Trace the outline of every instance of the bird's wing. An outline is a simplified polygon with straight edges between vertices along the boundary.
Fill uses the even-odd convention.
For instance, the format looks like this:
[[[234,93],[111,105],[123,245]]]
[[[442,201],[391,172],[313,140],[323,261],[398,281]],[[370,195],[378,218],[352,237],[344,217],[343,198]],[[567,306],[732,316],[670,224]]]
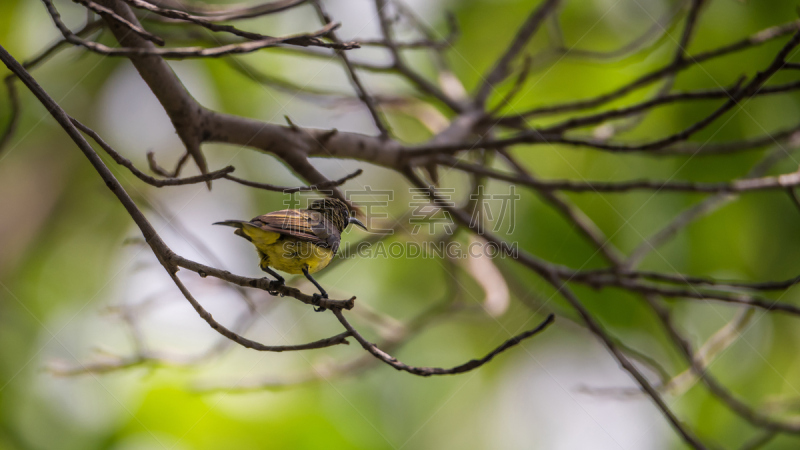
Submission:
[[[335,251],[339,240],[336,236],[335,227],[323,218],[321,214],[315,211],[303,210],[282,210],[269,213],[252,219],[249,223],[265,231],[270,231],[294,237],[327,248],[331,248]]]

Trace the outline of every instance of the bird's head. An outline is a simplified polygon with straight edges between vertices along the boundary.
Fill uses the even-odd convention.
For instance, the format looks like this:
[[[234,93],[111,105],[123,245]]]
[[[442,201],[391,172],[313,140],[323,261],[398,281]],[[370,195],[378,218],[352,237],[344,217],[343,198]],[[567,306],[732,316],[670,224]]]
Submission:
[[[350,223],[354,224],[366,230],[366,226],[356,218],[351,216],[347,204],[340,200],[335,198],[322,198],[311,203],[308,209],[314,211],[320,212],[325,217],[333,222],[340,231],[344,231]]]

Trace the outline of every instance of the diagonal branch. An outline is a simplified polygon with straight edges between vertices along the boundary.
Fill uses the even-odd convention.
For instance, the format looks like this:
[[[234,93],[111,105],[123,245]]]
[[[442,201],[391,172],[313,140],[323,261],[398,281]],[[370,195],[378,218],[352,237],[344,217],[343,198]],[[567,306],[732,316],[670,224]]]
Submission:
[[[230,177],[230,173],[234,171],[234,166],[228,166],[222,169],[197,176],[182,178],[171,177],[164,179],[158,179],[148,175],[140,170],[129,160],[118,153],[93,130],[75,119],[70,117],[72,124],[77,128],[90,137],[105,151],[109,154],[116,163],[126,168],[134,175],[141,180],[150,185],[157,187],[184,185],[202,183],[206,183],[213,180]]]
[[[130,5],[137,8],[149,11],[164,17],[192,23],[198,25],[215,32],[225,32],[254,41],[261,41],[275,39],[275,38],[258,33],[242,30],[230,25],[220,25],[200,17],[189,14],[185,12],[172,9],[162,8],[143,0],[122,0]],[[312,45],[327,48],[336,48],[344,50],[358,48],[358,44],[353,42],[329,44],[317,42]],[[77,1],[87,1],[85,0],[74,0]]]
[[[590,330],[599,338],[621,365],[637,382],[653,401],[674,428],[689,445],[696,449],[703,449],[707,448],[682,423],[673,413],[658,392],[615,344],[614,339],[602,329],[600,325],[565,284],[559,280],[561,274],[553,266],[539,261],[533,257],[522,252],[513,252],[510,244],[485,231],[482,235],[487,241],[495,243],[503,254],[514,259],[536,273],[555,288],[579,314]],[[458,223],[477,232],[474,225],[463,211],[450,206],[440,198],[433,190],[429,190],[429,195],[432,201],[441,208],[446,209]],[[419,188],[426,188],[425,184],[409,169],[405,174],[411,184]]]
[[[540,27],[546,18],[554,11],[560,0],[544,0],[539,6],[532,11],[526,20],[520,27],[511,43],[503,54],[495,63],[491,71],[484,75],[482,83],[474,95],[475,104],[482,108],[489,96],[496,86],[507,78],[510,73],[510,66],[513,60],[517,57]]]
[[[796,433],[800,433],[800,422],[796,421],[786,422],[770,418],[759,411],[751,407],[735,396],[719,383],[699,361],[689,341],[680,334],[672,322],[670,313],[666,308],[658,304],[655,298],[645,295],[646,300],[670,338],[674,342],[689,365],[693,373],[699,377],[711,394],[726,404],[729,409],[752,424],[769,430]]]
[[[109,18],[128,28],[130,30],[143,38],[160,46],[166,45],[165,44],[164,40],[158,36],[146,30],[142,27],[127,20],[111,10],[90,0],[72,0],[75,2],[100,15],[105,18]],[[64,38],[68,38],[66,34]]]
[[[186,259],[174,253],[161,238],[113,174],[73,124],[71,119],[66,113],[38,84],[30,75],[4,48],[0,45],[0,60],[19,78],[47,109],[84,154],[109,188],[123,206],[139,228],[145,240],[161,264],[170,275],[184,294],[185,288],[175,274],[180,266],[196,272],[202,277],[210,275],[232,282],[241,286],[259,288],[272,293],[293,297],[304,303],[327,308],[351,309],[354,304],[354,297],[346,301],[340,300],[318,299],[300,292],[299,290],[264,279],[251,279],[234,275],[229,272],[209,267]],[[213,322],[209,321],[210,316],[200,315],[214,327]],[[186,298],[196,307],[192,299]]]
[[[547,201],[561,214],[575,225],[581,234],[597,247],[600,252],[612,265],[616,266],[622,263],[624,259],[624,255],[616,248],[591,219],[580,209],[559,193],[548,190],[537,190],[537,194]],[[519,176],[531,180],[535,180],[531,173],[503,149],[498,150],[513,167]]]
[[[679,232],[695,220],[711,213],[734,199],[733,195],[723,192],[707,198],[676,215],[670,222],[654,233],[643,240],[629,255],[624,265],[628,269],[634,269],[651,252],[667,242]],[[785,150],[781,148],[770,153],[765,157],[748,172],[747,177],[759,177],[763,175],[780,159],[787,155]]]
[[[378,111],[374,98],[368,93],[355,69],[344,51],[337,49],[336,54],[342,61],[359,98],[365,103],[382,138],[387,139],[390,133],[389,128],[384,119]],[[314,6],[320,19],[329,26],[333,23],[331,18],[323,8],[320,0],[312,0]],[[334,42],[340,42],[335,32],[331,31],[330,35]]]
[[[5,77],[4,82],[6,86],[9,97],[10,115],[9,122],[0,136],[0,154],[13,136],[16,130],[20,117],[21,106],[15,84],[16,76],[12,73]],[[65,47],[68,42],[66,39],[60,39],[29,60],[22,63],[22,66],[26,69],[31,69],[37,66]],[[102,28],[104,22],[101,20],[88,21],[80,30],[74,32],[75,36],[84,37]]]
[[[282,37],[265,37],[258,40],[241,43],[234,43],[211,48],[197,47],[173,48],[159,48],[143,46],[124,46],[120,48],[114,48],[78,37],[63,23],[57,10],[51,0],[42,0],[46,7],[54,23],[68,42],[84,47],[96,53],[108,56],[142,56],[153,55],[168,58],[182,59],[189,58],[212,58],[235,54],[251,53],[264,48],[274,47],[285,44],[290,45],[347,48],[355,48],[350,44],[329,44],[319,39],[329,34],[340,25],[332,23],[314,32]],[[111,20],[116,26],[125,28],[126,33],[131,30],[129,24],[141,28],[129,10],[130,18],[110,6],[105,8],[116,15]],[[117,0],[100,0],[105,3],[115,4]],[[125,19],[125,24],[120,23],[117,18]]]
[[[392,24],[387,12],[388,2],[385,0],[375,0],[375,4],[376,10],[380,23],[384,41],[391,54],[392,60],[389,70],[396,70],[418,89],[419,91],[431,96],[441,102],[453,111],[460,113],[465,112],[466,108],[459,100],[453,98],[442,90],[413,70],[405,61],[400,52],[400,48],[394,37]]]
[[[672,426],[681,436],[685,442],[695,449],[706,449],[705,445],[677,418],[663,399],[657,389],[653,386],[618,348],[610,336],[566,285],[561,283],[555,276],[545,278],[579,314],[589,329],[604,345],[619,363],[635,380],[653,401]]]
[[[319,183],[306,186],[293,187],[272,185],[265,183],[260,183],[242,179],[229,174],[224,175],[223,178],[227,179],[246,186],[271,191],[281,192],[285,194],[289,194],[298,192],[318,190],[322,190],[340,186],[347,181],[356,177],[363,173],[362,168],[357,170],[345,176],[335,180],[324,181]]]
[[[350,336],[351,332],[347,331],[331,337],[304,344],[296,345],[274,346],[268,346],[246,338],[225,327],[213,318],[213,316],[206,310],[202,306],[192,295],[179,278],[175,272],[169,271],[168,272],[173,281],[201,318],[207,322],[211,328],[232,341],[244,347],[260,351],[274,352],[295,351],[323,348],[343,344],[348,345],[346,338]]]
[[[178,5],[184,12],[201,16],[210,21],[220,22],[240,20],[264,16],[281,12],[297,7],[307,2],[309,0],[276,0],[255,5],[237,8],[230,7],[216,8],[212,6],[202,5],[192,5],[191,9],[183,1],[167,0],[152,0],[156,5],[167,8],[167,5]]]
[[[800,27],[800,21],[795,21],[768,28],[760,31],[739,41],[707,51],[690,55],[678,61],[673,61],[661,68],[643,75],[610,92],[591,98],[531,109],[518,115],[519,118],[528,118],[538,116],[576,111],[596,107],[620,98],[640,88],[651,84],[671,74],[685,70],[702,62],[731,54],[753,47],[761,45],[765,43],[796,32]]]
[[[345,318],[341,310],[335,308],[333,312],[345,328],[361,345],[366,350],[375,357],[394,368],[403,371],[416,375],[425,377],[433,375],[452,375],[467,372],[475,369],[489,362],[496,356],[506,350],[517,345],[523,340],[533,336],[542,331],[554,322],[555,317],[552,313],[540,324],[535,328],[515,336],[505,342],[493,350],[482,358],[470,360],[466,363],[448,369],[433,367],[422,367],[410,366],[398,360],[380,349],[374,344],[368,341],[354,329]]]

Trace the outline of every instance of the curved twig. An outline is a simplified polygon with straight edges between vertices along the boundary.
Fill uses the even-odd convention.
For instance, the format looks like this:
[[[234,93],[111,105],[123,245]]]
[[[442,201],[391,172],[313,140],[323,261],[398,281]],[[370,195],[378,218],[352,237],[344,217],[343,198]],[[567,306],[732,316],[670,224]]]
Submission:
[[[477,368],[489,362],[496,356],[509,348],[518,345],[521,341],[537,334],[553,323],[555,316],[551,314],[535,328],[515,336],[505,342],[480,359],[474,359],[462,364],[448,369],[435,367],[422,367],[410,366],[400,361],[378,348],[375,344],[371,343],[358,333],[346,319],[340,309],[333,309],[333,313],[350,334],[358,341],[365,350],[380,360],[398,370],[425,377],[435,375],[452,375],[467,372]]]
[[[357,169],[357,170],[341,178],[306,186],[292,187],[272,185],[265,183],[260,183],[246,180],[227,174],[222,177],[227,179],[246,186],[272,191],[282,192],[288,194],[305,191],[320,190],[340,186],[347,181],[356,177],[363,173],[363,169]]]
[[[262,49],[285,44],[289,45],[312,46],[347,49],[355,47],[348,44],[331,44],[323,42],[319,38],[328,35],[341,24],[335,23],[329,24],[315,32],[305,33],[284,37],[267,37],[258,40],[241,43],[229,44],[211,48],[196,47],[174,48],[160,48],[132,47],[112,48],[105,45],[83,39],[75,35],[61,20],[60,15],[51,0],[43,0],[55,24],[67,41],[73,44],[84,47],[93,52],[108,56],[156,56],[179,59],[190,58],[211,58],[234,54],[250,53]]]

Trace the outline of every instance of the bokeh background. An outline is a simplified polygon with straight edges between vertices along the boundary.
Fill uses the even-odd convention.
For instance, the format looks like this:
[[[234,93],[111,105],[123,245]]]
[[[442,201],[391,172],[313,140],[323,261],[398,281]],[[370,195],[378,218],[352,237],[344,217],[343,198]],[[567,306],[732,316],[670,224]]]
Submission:
[[[587,331],[569,320],[573,313],[539,280],[509,261],[497,261],[512,289],[508,306],[486,305],[486,296],[463,261],[451,266],[440,259],[352,258],[318,276],[335,299],[358,295],[358,306],[401,323],[449,298],[455,285],[460,309],[431,324],[395,353],[403,362],[450,367],[477,356],[543,318],[535,305],[545,302],[566,316],[549,330],[476,371],[453,377],[418,378],[379,364],[353,376],[343,375],[283,388],[258,388],[263,382],[295,379],[362,355],[358,345],[284,354],[261,353],[238,348],[188,368],[145,364],[106,373],[60,376],[54,372],[135,352],[123,312],[133,313],[149,348],[173,355],[196,356],[217,342],[217,335],[194,313],[138,237],[138,230],[72,142],[28,92],[20,87],[23,110],[18,131],[0,158],[0,449],[445,449],[677,449],[683,446],[647,398],[602,395],[596,389],[633,387],[631,380]],[[746,280],[783,279],[799,274],[800,213],[783,192],[747,194],[691,226],[644,261],[642,268]],[[32,73],[66,111],[96,130],[119,151],[145,169],[147,150],[168,167],[184,152],[164,112],[128,61],[68,48]],[[155,189],[108,162],[172,248],[190,258],[250,276],[260,276],[250,244],[211,223],[228,218],[246,218],[283,207],[288,197],[228,183]],[[356,105],[332,106],[259,84],[221,60],[170,62],[191,93],[207,107],[278,123],[287,115],[300,125],[374,133],[368,113]],[[766,405],[800,396],[797,319],[757,311],[739,339],[713,361],[712,373],[754,405]],[[538,175],[556,178],[619,180],[640,177],[713,181],[741,177],[773,147],[726,157],[672,157],[618,156],[552,146],[522,148],[517,152]],[[600,63],[559,55],[534,61],[534,71],[509,112],[604,92],[670,61],[681,26],[668,26],[664,37],[622,59]],[[409,1],[421,16],[444,35],[446,10],[455,13],[462,32],[448,57],[458,78],[471,90],[512,37],[516,27],[538,1],[520,0]],[[575,0],[565,2],[560,18],[566,44],[577,49],[612,50],[644,32],[676,6],[668,0]],[[569,197],[597,222],[618,248],[627,251],[703,195],[640,192],[625,194],[576,194]],[[507,237],[537,255],[574,267],[600,267],[603,259],[559,216],[536,196],[519,189],[515,227]],[[686,368],[638,299],[620,291],[575,289],[613,334],[678,373]],[[796,17],[797,1],[712,0],[705,11],[689,53],[710,49]],[[332,314],[315,314],[295,301],[255,294],[260,316],[246,336],[262,342],[280,344],[306,342],[339,331]],[[797,93],[753,100],[694,138],[699,142],[732,140],[793,126],[800,115]],[[757,432],[722,407],[699,385],[667,400],[703,439],[734,449]],[[30,0],[0,1],[0,43],[21,61],[30,58],[59,37],[42,3]],[[351,93],[346,76],[337,59],[311,59],[275,49],[241,57],[256,70],[300,84]],[[677,77],[676,89],[717,88],[766,66],[783,43],[778,41],[691,69]],[[233,164],[242,178],[293,186],[301,182],[272,157],[247,149],[209,145],[203,147],[212,168]],[[400,218],[410,201],[407,187],[396,174],[358,162],[317,159],[314,164],[333,179],[362,166],[367,172],[344,188],[392,189],[397,193],[387,212]],[[674,306],[683,329],[697,346],[741,311],[726,305],[685,302]],[[676,131],[713,110],[713,101],[658,108],[625,138],[646,139]],[[327,0],[344,39],[378,37],[378,23],[370,0]],[[181,273],[191,289],[222,323],[229,323],[246,308],[237,293],[220,284]],[[310,6],[239,25],[276,36],[318,28]],[[423,142],[431,133],[420,121],[396,111],[388,115],[395,132],[407,142]],[[370,89],[398,94],[412,92],[397,76],[365,74]],[[55,2],[68,24],[75,27],[85,19],[84,9],[67,1]],[[389,61],[384,51],[367,48],[351,51],[352,57],[376,62]],[[381,337],[367,313],[352,319],[372,340]],[[552,26],[530,44],[532,54],[548,48],[554,42]],[[433,74],[433,65],[421,50],[408,56],[423,73]],[[800,447],[799,438],[778,437],[765,448],[787,449]],[[770,173],[795,171],[798,156],[789,154]],[[0,94],[0,124],[9,121],[8,97]],[[446,173],[443,184],[466,187],[463,177]],[[654,86],[627,97],[621,104],[652,95]],[[797,301],[797,290],[775,294],[788,303]],[[390,242],[417,239],[400,232]],[[781,74],[773,81],[790,80],[794,74]],[[351,229],[346,241],[363,238]]]

